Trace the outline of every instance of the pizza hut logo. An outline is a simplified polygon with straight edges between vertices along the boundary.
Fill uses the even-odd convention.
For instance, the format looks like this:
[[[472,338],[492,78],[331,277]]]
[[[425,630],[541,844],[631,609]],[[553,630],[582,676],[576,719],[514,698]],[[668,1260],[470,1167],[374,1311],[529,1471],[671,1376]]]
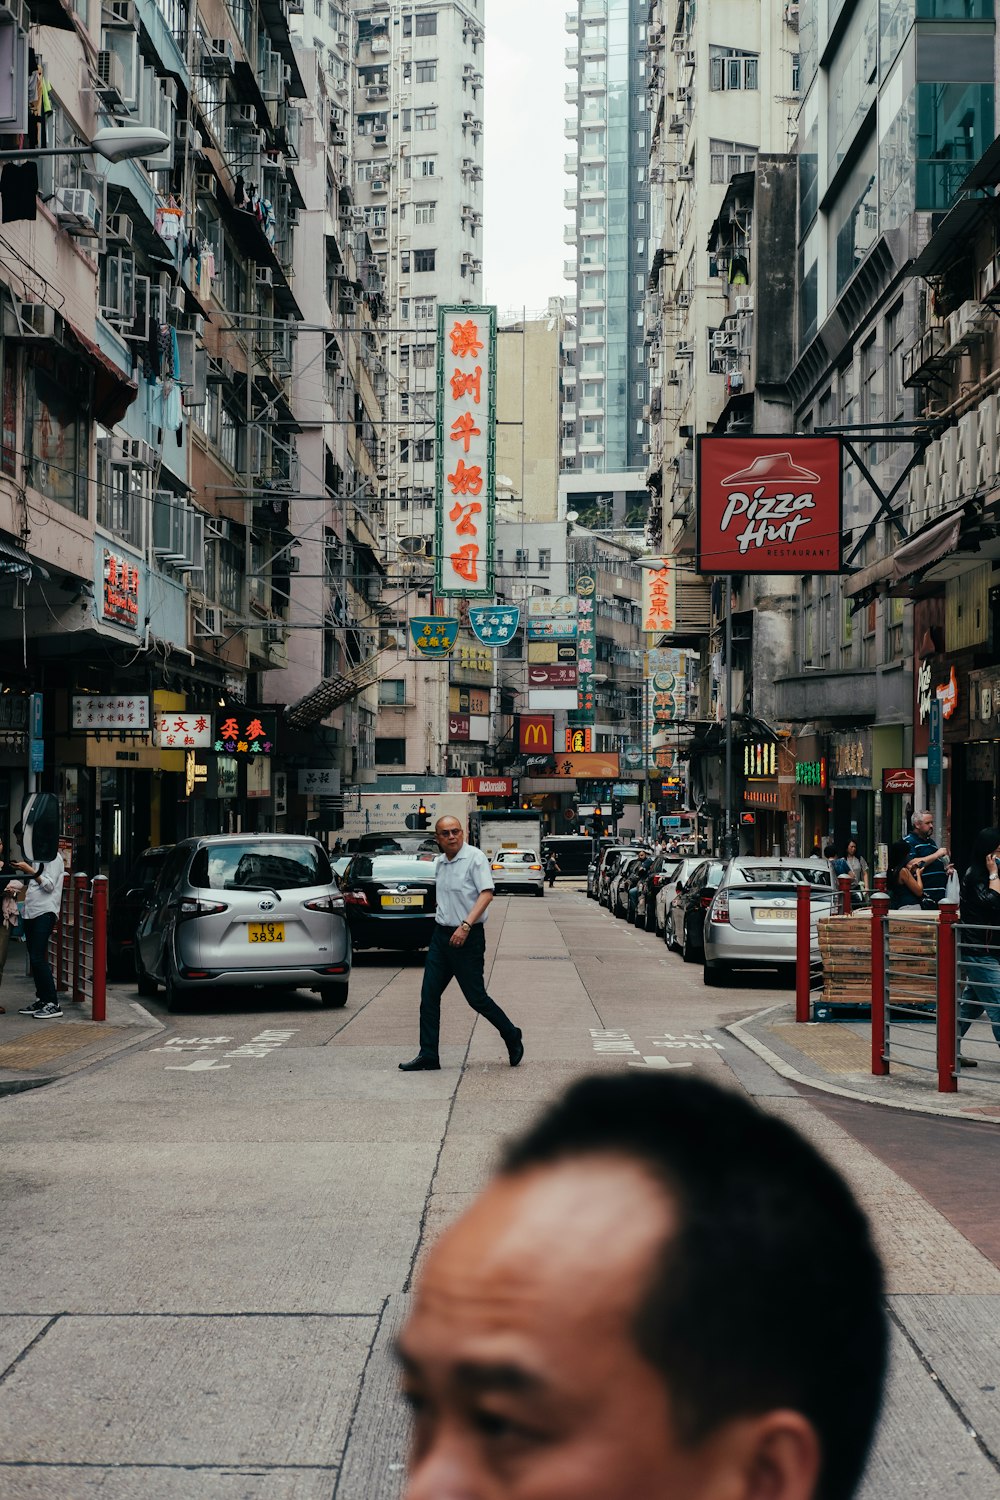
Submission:
[[[887,794],[905,795],[912,794],[915,789],[915,775],[913,770],[908,768],[899,768],[883,770],[883,792]]]
[[[741,555],[774,543],[792,541],[799,530],[808,524],[815,509],[814,488],[821,481],[818,474],[793,462],[788,452],[757,457],[748,467],[727,476],[721,482],[723,487],[730,491],[719,529],[725,534],[732,526],[732,534]]]

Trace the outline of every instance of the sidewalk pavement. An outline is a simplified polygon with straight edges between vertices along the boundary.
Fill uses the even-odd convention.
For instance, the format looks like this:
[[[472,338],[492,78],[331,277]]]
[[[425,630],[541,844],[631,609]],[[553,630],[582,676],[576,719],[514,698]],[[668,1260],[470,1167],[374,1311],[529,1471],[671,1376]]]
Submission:
[[[975,1072],[962,1071],[956,1093],[937,1093],[934,1024],[893,1025],[891,1070],[887,1077],[871,1074],[871,1026],[869,1017],[860,1009],[834,1021],[796,1023],[793,1000],[755,1013],[725,1028],[778,1073],[794,1082],[847,1098],[932,1115],[1000,1124],[1000,1052],[985,1021],[973,1024],[962,1050],[977,1060]]]
[[[136,1001],[134,986],[108,987],[106,1003],[107,1021],[100,1023],[92,1022],[90,1001],[75,1005],[65,991],[59,995],[63,1018],[43,1021],[18,1014],[20,1008],[33,1003],[35,996],[33,981],[21,971],[24,951],[21,945],[12,944],[0,987],[0,1002],[7,1013],[0,1015],[0,1096],[35,1088],[61,1079],[147,1040],[162,1031],[165,1026]]]

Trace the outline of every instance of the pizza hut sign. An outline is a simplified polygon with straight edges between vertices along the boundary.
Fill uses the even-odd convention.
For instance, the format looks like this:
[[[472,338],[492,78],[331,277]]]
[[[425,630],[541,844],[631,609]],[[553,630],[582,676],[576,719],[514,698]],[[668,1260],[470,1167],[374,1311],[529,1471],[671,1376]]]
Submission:
[[[890,769],[883,769],[883,779],[882,790],[884,794],[903,795],[913,795],[915,788],[915,774],[913,768],[900,768]]]
[[[702,436],[698,445],[698,571],[708,574],[759,573],[838,573],[841,569],[842,495],[840,439],[834,438],[757,437],[744,439]]]

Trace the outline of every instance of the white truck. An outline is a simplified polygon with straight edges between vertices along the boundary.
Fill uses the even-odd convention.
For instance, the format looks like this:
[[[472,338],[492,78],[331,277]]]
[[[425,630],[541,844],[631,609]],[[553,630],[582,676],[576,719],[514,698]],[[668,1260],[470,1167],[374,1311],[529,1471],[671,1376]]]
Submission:
[[[528,849],[540,854],[542,830],[540,813],[530,811],[481,811],[478,815],[478,843],[483,853],[491,860],[497,852],[503,849]]]
[[[418,829],[419,809],[423,806],[426,811],[428,837],[432,836],[436,819],[448,815],[456,817],[468,834],[471,815],[477,803],[473,794],[445,792],[370,792],[354,793],[347,791],[344,796],[344,826],[339,836],[345,841],[372,833],[393,833]]]

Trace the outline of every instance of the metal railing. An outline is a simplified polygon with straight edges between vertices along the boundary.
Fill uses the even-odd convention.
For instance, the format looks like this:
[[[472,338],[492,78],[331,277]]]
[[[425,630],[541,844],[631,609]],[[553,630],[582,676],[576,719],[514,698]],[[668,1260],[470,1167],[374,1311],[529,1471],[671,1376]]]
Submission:
[[[68,875],[64,883],[59,919],[49,940],[48,954],[58,992],[68,993],[75,1004],[91,1003],[91,1019],[103,1022],[106,1018],[106,977],[108,886],[107,876],[96,876],[91,882],[85,873]]]

